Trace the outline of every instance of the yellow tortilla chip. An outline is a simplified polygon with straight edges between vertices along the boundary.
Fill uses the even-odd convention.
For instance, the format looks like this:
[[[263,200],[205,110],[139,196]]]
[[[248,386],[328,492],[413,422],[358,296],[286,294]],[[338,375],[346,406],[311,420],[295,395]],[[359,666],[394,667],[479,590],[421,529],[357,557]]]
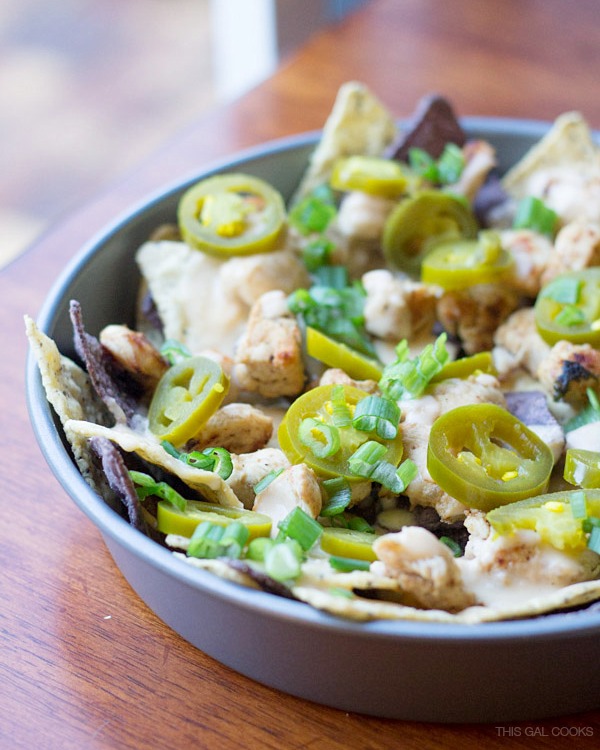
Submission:
[[[307,586],[292,586],[292,592],[295,597],[317,609],[347,619],[364,622],[374,620],[402,620],[444,622],[454,622],[456,616],[440,610],[421,610],[392,602],[363,598],[359,596],[347,596],[340,592]]]
[[[556,590],[554,593],[529,600],[510,607],[502,607],[472,606],[454,615],[446,611],[420,609],[389,601],[385,601],[357,596],[349,597],[324,589],[308,586],[292,586],[292,592],[297,598],[316,608],[338,616],[359,621],[378,620],[376,619],[451,623],[472,625],[488,622],[529,618],[587,604],[600,599],[600,581],[587,581]]]
[[[301,576],[295,583],[299,586],[326,589],[330,587],[349,590],[356,589],[363,591],[378,590],[399,591],[399,583],[396,579],[386,575],[369,571],[356,570],[348,572],[339,572],[333,569],[328,558],[309,559],[303,563]]]
[[[570,112],[560,115],[546,135],[526,153],[524,157],[506,173],[502,181],[504,189],[516,200],[527,196],[530,177],[537,171],[565,166],[571,169],[581,169],[587,171],[600,170],[600,147],[594,142],[591,130],[581,114],[577,112]]]
[[[354,155],[380,156],[394,140],[397,134],[395,119],[366,86],[358,82],[347,82],[340,87],[332,110],[324,126],[321,139],[312,155],[307,169],[294,197],[294,202],[309,194],[312,190],[328,181],[335,161],[342,157]]]
[[[174,552],[173,554],[180,559],[191,566],[211,572],[219,577],[250,588],[257,589],[261,587],[248,575],[234,568],[226,562],[218,559],[204,559],[192,557],[188,557],[180,552]]]
[[[135,453],[150,463],[159,466],[178,477],[187,485],[200,493],[212,502],[228,507],[240,508],[244,506],[232,490],[218,474],[200,469],[186,464],[167,453],[154,436],[145,436],[127,426],[120,424],[110,428],[87,421],[69,420],[64,427],[82,438],[101,437],[107,438],[127,452]]]
[[[291,587],[292,594],[299,600],[315,608],[333,615],[361,622],[376,620],[395,620],[448,623],[471,625],[497,621],[523,619],[558,612],[562,610],[587,604],[600,599],[600,581],[587,581],[570,585],[525,601],[499,607],[480,605],[471,606],[456,614],[438,609],[424,609],[396,601],[402,594],[398,581],[391,577],[366,571],[356,571],[341,573],[333,570],[327,558],[309,559],[303,563],[301,575]],[[217,575],[244,585],[257,586],[251,577],[244,574],[232,572],[229,566],[213,565],[210,561],[196,560],[175,552],[176,556],[188,563],[209,570]],[[172,548],[186,549],[189,540],[172,536],[166,540]]]
[[[71,447],[75,461],[83,477],[92,488],[104,496],[110,496],[111,492],[102,471],[98,468],[89,447],[87,439],[69,430],[66,426],[69,420],[91,420],[104,424],[112,420],[105,406],[96,394],[86,373],[74,362],[60,353],[54,341],[42,332],[31,317],[25,316],[26,333],[32,350],[36,357],[47,398],[62,423],[66,437]]]

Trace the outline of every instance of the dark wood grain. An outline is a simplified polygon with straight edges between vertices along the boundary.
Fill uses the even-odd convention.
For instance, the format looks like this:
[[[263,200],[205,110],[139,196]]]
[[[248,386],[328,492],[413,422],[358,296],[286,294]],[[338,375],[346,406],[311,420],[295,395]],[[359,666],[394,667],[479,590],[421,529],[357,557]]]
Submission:
[[[193,746],[205,748],[420,748],[559,748],[571,741],[560,735],[561,727],[589,727],[593,736],[576,739],[577,746],[594,747],[600,736],[600,712],[499,728],[492,726],[442,726],[379,720],[345,713],[301,701],[247,680],[191,647],[158,620],[134,594],[119,573],[95,528],[74,506],[46,467],[29,425],[23,391],[25,347],[23,313],[36,314],[51,283],[64,265],[105,222],[155,189],[239,149],[322,125],[340,84],[349,79],[364,80],[398,117],[409,115],[420,95],[435,90],[448,94],[460,115],[486,115],[549,119],[568,109],[580,109],[594,127],[600,127],[598,75],[600,68],[600,5],[594,0],[497,0],[493,3],[476,0],[374,0],[363,10],[317,36],[263,85],[183,131],[119,184],[63,221],[0,274],[2,309],[2,374],[0,389],[3,493],[0,532],[0,625],[3,633],[0,666],[0,748],[166,748]]]

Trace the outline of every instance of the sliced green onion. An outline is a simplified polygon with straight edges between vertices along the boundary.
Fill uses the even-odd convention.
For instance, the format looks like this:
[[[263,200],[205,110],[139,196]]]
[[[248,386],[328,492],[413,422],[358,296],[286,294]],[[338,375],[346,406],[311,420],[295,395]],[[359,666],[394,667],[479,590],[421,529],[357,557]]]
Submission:
[[[538,198],[533,196],[528,196],[520,201],[517,208],[513,224],[514,229],[530,229],[545,235],[553,236],[556,230],[558,220],[558,216],[553,210],[546,206],[544,202]]]
[[[182,343],[174,339],[167,339],[163,344],[159,350],[162,357],[168,361],[171,366],[182,360],[192,356],[190,350]]]
[[[576,415],[568,421],[564,426],[565,432],[571,431],[588,424],[600,421],[600,402],[595,392],[591,387],[586,390],[589,403]]]
[[[269,471],[259,482],[254,485],[253,490],[255,494],[258,494],[269,486],[273,480],[277,478],[284,470],[284,467],[276,470],[274,469]]]
[[[158,484],[154,478],[147,474],[139,471],[130,470],[128,473],[132,481],[137,485],[143,488],[154,489]]]
[[[161,441],[161,445],[167,453],[175,458],[180,459],[181,455],[180,451],[177,450],[173,444],[167,441]]]
[[[580,299],[580,292],[583,284],[583,280],[567,276],[559,276],[554,279],[543,288],[540,294],[541,297],[548,298],[565,305],[569,304],[574,305],[578,303]]]
[[[418,475],[418,467],[412,459],[405,459],[396,470],[396,474],[402,485],[402,488],[399,493],[404,491],[407,487]]]
[[[384,461],[380,461],[375,466],[369,477],[371,480],[380,484],[384,487],[397,494],[401,493],[404,489],[404,486],[397,476],[395,467],[391,463]]]
[[[587,509],[586,496],[584,491],[575,491],[571,493],[570,500],[570,507],[574,519],[584,519],[588,516]]]
[[[191,357],[191,352],[184,344],[174,339],[167,339],[160,349],[161,356],[168,361],[171,366],[182,360]]]
[[[301,422],[298,431],[299,440],[316,456],[320,458],[328,457],[333,455],[340,449],[340,439],[339,430],[333,425],[326,424],[317,419],[312,417],[308,417]]]
[[[329,517],[336,516],[343,512],[348,506],[351,500],[351,489],[349,484],[344,477],[335,477],[335,478],[324,480],[322,484],[328,497],[321,510],[320,515],[324,517]]]
[[[327,194],[322,191],[312,193],[301,200],[292,208],[288,215],[289,223],[304,235],[323,232],[337,213],[337,210],[331,199],[330,194]]]
[[[456,541],[449,537],[445,536],[441,536],[438,540],[447,546],[455,557],[461,557],[463,553],[461,547]]]
[[[230,452],[221,447],[211,447],[203,449],[202,453],[213,460],[214,465],[213,466],[212,471],[216,473],[224,480],[229,478],[233,470],[233,465]]]
[[[202,470],[209,471],[213,471],[215,464],[215,460],[212,456],[208,455],[202,451],[193,451],[189,453],[180,453],[180,460],[189,465]]]
[[[411,148],[408,155],[409,164],[414,171],[425,179],[435,184],[452,184],[457,182],[465,166],[465,158],[462,150],[457,144],[447,143],[442,154],[437,161],[423,149],[415,147]]]
[[[333,190],[328,183],[324,183],[313,189],[311,194],[316,198],[327,205],[336,206],[336,200],[335,195]]]
[[[302,250],[302,258],[306,267],[309,272],[315,272],[322,267],[328,264],[335,247],[334,243],[324,237],[320,237],[308,243]]]
[[[348,528],[348,522],[344,513],[342,513],[332,516],[331,517],[331,526],[338,528]]]
[[[554,322],[559,325],[569,327],[584,324],[587,320],[583,311],[575,305],[566,304],[554,318]]]
[[[588,517],[582,521],[582,528],[584,532],[588,534],[592,532],[595,527],[600,527],[600,518],[596,517]]]
[[[314,519],[297,505],[278,525],[279,529],[285,537],[295,540],[301,547],[304,551],[308,551],[316,542],[323,533],[323,527]]]
[[[410,360],[408,354],[408,344],[404,339],[396,347],[397,360],[385,366],[379,385],[384,394],[395,400],[399,399],[407,395],[416,399],[422,394],[432,378],[439,373],[450,357],[445,346],[448,334],[442,333],[433,344],[428,344],[418,356]]]
[[[397,435],[400,416],[400,409],[395,401],[388,398],[375,395],[371,395],[361,399],[356,406],[352,424],[356,429],[367,432],[375,432],[381,439],[394,439]]]
[[[248,540],[249,534],[249,529],[239,521],[234,521],[226,526],[222,526],[205,520],[197,526],[190,540],[187,552],[187,556],[205,559],[213,559],[218,557],[239,558]]]
[[[213,559],[220,556],[222,548],[220,542],[225,530],[222,526],[212,523],[209,521],[204,521],[197,526],[191,537],[187,551],[187,556],[205,559]]]
[[[330,587],[328,590],[331,595],[343,598],[351,599],[356,598],[354,594],[351,590],[340,587]]]
[[[274,579],[279,581],[283,581],[297,578],[301,572],[302,552],[303,551],[296,546],[286,541],[274,544],[271,548],[267,550],[264,558],[265,570],[268,575]]]
[[[225,526],[224,532],[221,538],[222,551],[221,555],[230,558],[237,559],[241,556],[242,552],[248,541],[250,532],[247,526],[238,521],[233,521]]]
[[[591,530],[587,545],[590,549],[600,555],[600,526],[593,526]]]
[[[346,267],[341,265],[323,265],[314,272],[315,282],[315,286],[330,288],[337,290],[344,289],[348,284],[348,272]]]
[[[186,510],[187,502],[178,492],[165,482],[156,482],[150,475],[136,471],[129,471],[130,477],[136,486],[136,492],[140,500],[144,499],[148,496],[156,496],[171,503],[173,506],[182,511]]]
[[[386,452],[386,447],[382,444],[376,441],[371,440],[362,444],[348,459],[348,468],[353,475],[365,478],[369,478],[374,470],[376,464],[382,459]]]
[[[453,143],[447,143],[443,152],[437,162],[438,179],[439,183],[451,185],[459,180],[465,166],[465,158],[462,149],[457,145]]]
[[[344,513],[331,517],[331,525],[335,527],[344,528],[367,533],[375,533],[375,529],[363,517]]]
[[[349,529],[366,533],[375,533],[374,527],[370,524],[363,518],[359,516],[350,516],[347,521],[347,527]]]
[[[200,451],[192,451],[188,453],[178,451],[172,444],[167,441],[162,441],[161,444],[165,451],[182,462],[194,467],[202,470],[215,472],[225,480],[230,476],[233,470],[233,465],[230,453],[225,448],[219,447],[210,447]]]
[[[336,556],[330,556],[329,561],[332,568],[341,572],[351,572],[357,570],[366,571],[370,571],[370,562],[366,560],[361,560]]]
[[[445,346],[447,334],[443,333],[438,337],[434,343],[425,347],[415,362],[416,366],[413,372],[407,377],[406,388],[410,394],[421,393],[429,382],[430,379],[440,371],[447,360],[449,356]]]
[[[269,550],[276,544],[275,540],[268,537],[255,537],[249,544],[246,553],[246,558],[254,561],[263,562]]]
[[[439,179],[438,169],[434,158],[429,155],[426,151],[420,148],[414,147],[409,149],[408,156],[409,164],[413,171],[427,180],[433,183],[437,183]]]
[[[347,427],[352,424],[352,415],[349,407],[346,401],[344,387],[339,384],[334,386],[331,392],[331,401],[332,411],[331,415],[333,424],[338,428]]]
[[[369,478],[373,481],[377,482],[396,494],[400,494],[404,492],[409,483],[414,479],[418,472],[417,468],[412,460],[406,459],[401,466],[397,468],[391,463],[384,461],[379,461],[375,466]]]
[[[296,314],[302,314],[315,307],[315,301],[308,290],[300,288],[296,290],[291,294],[289,296],[287,300],[288,307],[290,311]]]
[[[364,327],[364,303],[367,295],[361,283],[355,281],[351,286],[347,286],[347,270],[341,266],[324,266],[316,272],[316,283],[309,289],[298,289],[288,297],[288,308],[295,314],[301,316],[305,325],[314,328],[365,355],[376,358],[376,354],[373,344]]]
[[[377,353],[372,343],[361,331],[356,323],[349,318],[332,317],[320,328],[313,326],[317,328],[327,335],[344,344],[362,354],[373,359],[377,359]]]
[[[371,480],[380,484],[396,494],[398,494],[403,491],[404,487],[402,483],[399,479],[396,473],[396,467],[392,464],[386,461],[378,461],[373,468],[369,476]]]

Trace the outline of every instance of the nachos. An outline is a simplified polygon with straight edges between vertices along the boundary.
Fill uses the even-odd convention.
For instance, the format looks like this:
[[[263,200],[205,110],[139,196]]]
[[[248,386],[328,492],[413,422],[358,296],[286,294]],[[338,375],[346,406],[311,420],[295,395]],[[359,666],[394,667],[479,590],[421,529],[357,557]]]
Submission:
[[[365,85],[353,81],[342,86],[298,188],[287,204],[275,187],[250,174],[228,173],[205,178],[184,192],[171,226],[161,228],[134,252],[142,276],[132,328],[116,322],[93,335],[85,328],[85,307],[73,299],[70,310],[77,362],[65,357],[29,317],[25,323],[45,388],[84,479],[137,529],[189,566],[347,618],[473,623],[528,617],[587,605],[600,597],[600,151],[584,119],[576,113],[563,114],[535,147],[504,175],[498,173],[494,144],[468,138],[448,101],[438,94],[426,97],[403,127]]]

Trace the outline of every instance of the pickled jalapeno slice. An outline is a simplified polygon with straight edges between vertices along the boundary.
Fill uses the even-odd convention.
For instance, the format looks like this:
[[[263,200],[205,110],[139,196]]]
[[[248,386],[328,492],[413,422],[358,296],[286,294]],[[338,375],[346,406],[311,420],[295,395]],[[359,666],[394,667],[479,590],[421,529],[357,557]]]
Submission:
[[[324,385],[312,389],[295,400],[289,408],[278,429],[278,440],[281,448],[292,463],[305,463],[322,477],[344,476],[348,481],[362,481],[363,479],[352,472],[349,461],[361,446],[371,441],[380,445],[382,454],[379,458],[397,466],[402,456],[403,448],[400,430],[392,439],[381,438],[375,434],[358,429],[351,424],[357,404],[370,395],[366,392],[352,386]],[[347,420],[338,419],[340,408],[339,393],[347,412]],[[313,441],[317,441],[322,448],[315,451]],[[336,439],[330,439],[333,431],[336,435]]]
[[[564,479],[571,484],[584,488],[600,488],[600,453],[595,451],[571,448],[567,450],[565,458],[564,473]]]
[[[307,354],[311,356],[330,367],[343,369],[351,378],[358,380],[371,379],[377,381],[382,377],[383,365],[377,361],[360,353],[341,342],[335,340],[311,326],[306,327],[306,340]]]
[[[589,344],[595,347],[600,346],[600,267],[592,267],[579,272],[573,272],[562,274],[548,283],[539,294],[535,306],[535,321],[538,332],[545,341],[551,345],[563,340],[576,344]]]
[[[436,245],[427,253],[422,262],[421,277],[422,281],[440,286],[447,290],[462,289],[477,284],[497,283],[507,279],[512,271],[514,264],[513,256],[500,246],[500,239],[496,232],[480,232],[477,239],[454,239],[443,241]]]
[[[600,518],[600,489],[553,492],[533,497],[492,510],[486,516],[494,531],[503,535],[513,533],[519,529],[527,529],[536,531],[544,541],[561,550],[581,551],[588,543],[586,527],[586,520]],[[579,509],[583,505],[583,514]]]
[[[408,183],[407,175],[399,162],[383,158],[358,155],[340,159],[335,163],[330,180],[330,186],[336,190],[347,191],[356,190],[380,197],[393,199],[402,196],[406,190]]]
[[[190,246],[210,254],[222,257],[268,252],[276,248],[284,230],[286,214],[283,198],[277,190],[261,179],[243,174],[226,174],[207,178],[188,189],[181,199],[178,208],[178,222],[182,237]]]
[[[271,531],[272,521],[270,517],[264,514],[240,508],[232,508],[195,500],[187,500],[184,508],[177,508],[172,503],[161,500],[157,506],[157,529],[164,534],[174,534],[190,538],[198,525],[206,521],[225,527],[234,522],[242,523],[249,530],[249,540],[260,537],[268,537]]]
[[[184,359],[168,369],[159,381],[150,404],[148,416],[150,430],[163,441],[167,441],[176,446],[181,446],[196,435],[202,427],[219,407],[228,390],[229,381],[222,369],[215,361],[206,357],[198,356]]]
[[[495,404],[475,404],[455,408],[441,415],[432,425],[428,446],[427,467],[432,478],[444,491],[467,507],[488,511],[494,508],[545,492],[553,465],[553,456],[549,447],[534,433],[505,409]]]
[[[472,211],[464,201],[450,194],[434,189],[420,191],[401,201],[388,217],[385,224],[382,242],[385,257],[390,266],[418,277],[421,267],[421,262],[426,252],[432,247],[432,243],[447,239],[473,238],[477,236],[478,224]]]

